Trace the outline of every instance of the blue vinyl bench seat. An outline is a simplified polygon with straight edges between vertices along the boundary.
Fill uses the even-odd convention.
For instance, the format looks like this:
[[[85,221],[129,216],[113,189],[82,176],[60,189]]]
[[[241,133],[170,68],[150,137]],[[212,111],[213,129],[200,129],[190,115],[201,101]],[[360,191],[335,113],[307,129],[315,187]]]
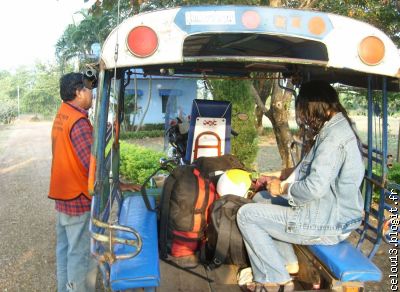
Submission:
[[[132,288],[145,288],[145,292],[160,285],[160,274],[158,250],[157,221],[156,212],[150,211],[145,206],[142,196],[137,196],[129,196],[124,199],[120,210],[119,221],[119,225],[127,226],[135,229],[140,235],[142,239],[142,250],[137,256],[129,259],[118,260],[111,265],[110,274],[110,283],[113,291],[125,290]],[[136,249],[131,246],[116,244],[114,251],[116,255],[121,254],[131,253]],[[134,239],[133,235],[119,231],[118,236],[128,239]],[[155,198],[149,195],[149,200],[154,209],[155,203]]]
[[[382,273],[379,268],[366,257],[361,251],[357,249],[346,240],[335,245],[312,245],[307,247],[322,263],[326,268],[330,270],[334,277],[343,282],[351,282],[381,281]]]

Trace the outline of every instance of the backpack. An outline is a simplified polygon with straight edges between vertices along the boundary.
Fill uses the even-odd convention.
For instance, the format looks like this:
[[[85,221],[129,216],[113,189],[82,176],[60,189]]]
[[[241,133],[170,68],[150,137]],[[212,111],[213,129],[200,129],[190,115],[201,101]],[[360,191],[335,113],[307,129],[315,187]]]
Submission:
[[[214,175],[216,171],[223,171],[233,168],[244,168],[244,165],[234,156],[230,154],[226,154],[218,157],[200,157],[191,165],[178,166],[171,171],[164,184],[159,205],[159,247],[160,257],[165,260],[168,256],[168,253],[175,257],[193,255],[202,246],[205,239],[205,230],[209,220],[209,209],[212,203],[218,198],[215,189],[215,182],[218,177]],[[146,202],[145,192],[142,191],[143,196]]]
[[[199,169],[202,176],[208,178],[215,184],[218,180],[220,174],[225,171],[231,169],[246,169],[243,163],[239,161],[237,157],[231,154],[225,154],[221,156],[209,157],[200,157],[192,163]]]
[[[207,179],[203,177],[198,169],[191,165],[186,165],[182,166],[177,166],[167,178],[164,183],[159,206],[159,245],[160,257],[164,259],[168,258],[168,253],[175,257],[185,256],[194,254],[200,247],[200,243],[204,239],[209,207],[215,200],[217,195],[214,184]]]
[[[225,195],[214,202],[211,207],[210,220],[206,233],[207,239],[205,246],[202,249],[202,253],[201,255],[203,263],[206,264],[209,269],[213,269],[223,264],[232,264],[240,266],[241,268],[249,266],[249,261],[248,257],[241,233],[238,228],[236,220],[236,215],[240,207],[248,203],[253,203],[253,201],[236,195]]]

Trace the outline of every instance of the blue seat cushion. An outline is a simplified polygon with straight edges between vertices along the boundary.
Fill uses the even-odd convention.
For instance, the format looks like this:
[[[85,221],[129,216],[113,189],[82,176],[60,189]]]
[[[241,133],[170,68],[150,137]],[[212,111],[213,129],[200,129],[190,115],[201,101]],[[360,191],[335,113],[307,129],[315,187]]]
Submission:
[[[158,251],[157,222],[156,212],[150,211],[147,209],[141,196],[130,196],[123,199],[119,217],[119,224],[133,228],[139,233],[142,239],[142,249],[137,256],[129,259],[118,260],[111,265],[110,274],[110,281],[112,290],[125,290],[131,288],[138,288],[155,287],[159,286],[160,280],[160,275]],[[116,255],[135,252],[135,247],[120,244],[116,244],[114,250]],[[135,239],[132,234],[124,232],[118,232],[117,236],[129,239]],[[154,209],[155,204],[155,200],[153,196],[148,196],[149,200]]]
[[[366,257],[362,252],[357,249],[346,240],[335,245],[316,245],[308,246],[308,248],[333,274],[337,279],[343,282],[354,281],[364,282],[367,281],[380,281],[382,277],[382,273],[379,268]]]

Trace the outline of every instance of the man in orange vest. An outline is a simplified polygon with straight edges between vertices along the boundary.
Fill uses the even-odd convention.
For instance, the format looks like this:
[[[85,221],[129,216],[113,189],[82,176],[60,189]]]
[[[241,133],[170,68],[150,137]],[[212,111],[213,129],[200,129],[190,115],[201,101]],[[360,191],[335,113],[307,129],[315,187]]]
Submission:
[[[69,291],[95,291],[95,287],[97,271],[96,262],[90,253],[90,236],[89,229],[91,198],[88,192],[88,172],[92,139],[92,126],[88,118],[88,111],[92,104],[92,89],[82,73],[68,73],[60,78],[60,92],[62,103],[53,123],[51,136],[52,140],[52,162],[50,186],[48,197],[55,200],[55,208],[57,212],[57,221],[56,225],[57,237],[56,255],[57,259],[57,278],[58,292]]]

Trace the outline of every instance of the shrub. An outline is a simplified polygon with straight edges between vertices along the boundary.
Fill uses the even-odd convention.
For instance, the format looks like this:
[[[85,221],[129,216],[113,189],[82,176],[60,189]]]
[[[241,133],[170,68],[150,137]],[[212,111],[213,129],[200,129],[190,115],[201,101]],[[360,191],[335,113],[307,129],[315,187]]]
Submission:
[[[120,137],[122,139],[141,139],[146,137],[150,138],[157,137],[163,137],[164,135],[164,130],[147,130],[149,131],[145,131],[133,132],[132,131],[126,132],[121,132]]]
[[[120,144],[120,174],[124,177],[133,182],[141,184],[160,166],[159,163],[160,158],[164,157],[166,155],[162,152],[157,152],[137,145],[131,144],[121,141]]]
[[[251,168],[257,154],[258,149],[257,140],[257,133],[255,127],[254,100],[250,91],[250,81],[246,80],[212,80],[211,83],[213,88],[212,92],[215,100],[226,100],[232,102],[232,129],[240,134],[236,137],[232,137],[231,142],[232,154],[236,155],[246,166]],[[235,115],[237,113],[244,113],[248,115],[248,121],[240,121]]]
[[[12,122],[12,120],[16,118],[17,114],[17,105],[15,101],[9,100],[3,100],[0,109],[0,124],[5,123],[3,124],[8,124]]]
[[[400,163],[394,163],[393,165],[388,171],[387,179],[389,184],[391,183],[400,184]],[[375,186],[374,187],[372,196],[374,201],[378,203],[380,195],[379,192],[379,188]],[[379,165],[375,165],[377,166],[374,166],[372,171],[374,175],[381,176],[382,171],[381,170],[381,166]]]
[[[400,163],[394,163],[392,167],[388,169],[388,173],[387,178],[389,183],[395,183],[399,184],[400,182]],[[382,173],[380,165],[375,165],[372,170],[373,174],[378,175],[376,176],[381,176]]]
[[[400,184],[400,163],[394,163],[392,167],[392,168],[389,169],[388,174],[388,181],[393,183]]]
[[[141,129],[141,130],[148,131],[160,130],[164,131],[165,126],[164,123],[160,123],[158,124],[144,124]]]

